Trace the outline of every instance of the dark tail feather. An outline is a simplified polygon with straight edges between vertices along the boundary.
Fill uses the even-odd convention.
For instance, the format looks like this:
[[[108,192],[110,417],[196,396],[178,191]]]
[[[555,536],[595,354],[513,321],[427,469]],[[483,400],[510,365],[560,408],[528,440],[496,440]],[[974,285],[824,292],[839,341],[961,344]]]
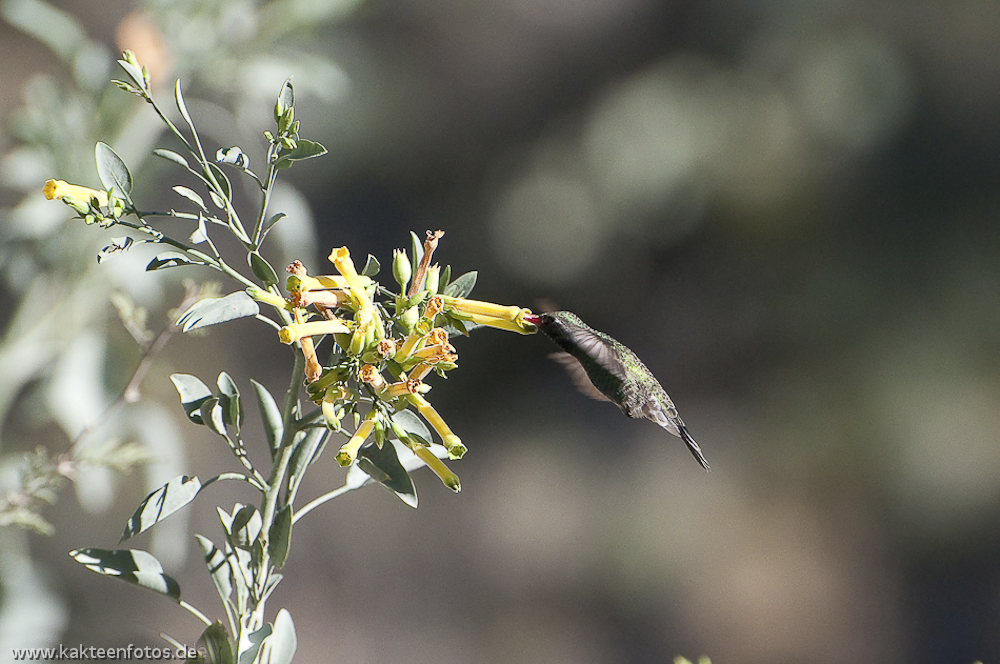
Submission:
[[[679,425],[678,429],[681,437],[695,458],[706,471],[712,471],[699,446],[690,434],[684,425]]]

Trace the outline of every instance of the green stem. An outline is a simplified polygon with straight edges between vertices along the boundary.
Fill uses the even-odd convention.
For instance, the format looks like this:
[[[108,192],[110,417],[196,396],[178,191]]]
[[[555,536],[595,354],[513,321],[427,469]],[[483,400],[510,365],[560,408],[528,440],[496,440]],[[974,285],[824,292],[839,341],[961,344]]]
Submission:
[[[354,489],[355,487],[345,485],[339,488],[322,495],[311,501],[295,512],[292,521],[293,525],[312,510],[331,500],[340,496]]]

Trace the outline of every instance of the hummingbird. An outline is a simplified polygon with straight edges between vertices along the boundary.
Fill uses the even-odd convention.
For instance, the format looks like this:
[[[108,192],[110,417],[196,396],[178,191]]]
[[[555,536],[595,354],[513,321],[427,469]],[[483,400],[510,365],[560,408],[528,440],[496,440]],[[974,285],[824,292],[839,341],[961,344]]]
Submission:
[[[610,401],[615,404],[630,418],[645,418],[654,422],[672,434],[681,438],[697,461],[708,472],[710,468],[699,446],[688,431],[673,402],[655,377],[631,349],[609,336],[588,326],[574,313],[567,311],[557,311],[552,313],[526,314],[523,319],[537,327],[558,345],[564,352],[555,354],[554,358],[566,367],[571,376],[584,393],[598,399]]]

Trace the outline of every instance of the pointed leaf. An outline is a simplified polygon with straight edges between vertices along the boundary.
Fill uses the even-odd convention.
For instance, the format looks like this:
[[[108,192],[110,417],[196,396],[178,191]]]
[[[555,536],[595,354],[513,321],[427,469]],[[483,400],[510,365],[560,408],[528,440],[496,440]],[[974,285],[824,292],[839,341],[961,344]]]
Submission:
[[[289,464],[289,492],[294,495],[304,475],[306,468],[318,458],[325,446],[330,430],[323,425],[306,429],[304,436],[301,431],[296,436],[302,436],[301,440],[297,440]]]
[[[278,163],[302,160],[318,157],[327,153],[327,149],[320,143],[304,139],[297,139],[295,148],[282,150]]]
[[[88,568],[100,574],[116,577],[127,582],[153,591],[179,601],[180,597],[180,588],[176,581],[163,573],[163,568],[157,559],[147,552],[140,550],[108,550],[96,548],[86,548],[69,552],[71,557]]]
[[[262,528],[262,519],[260,514],[253,506],[245,505],[238,509],[233,516],[231,536],[233,546],[241,549],[248,550],[258,541]]]
[[[416,275],[418,266],[422,260],[423,254],[423,246],[422,242],[415,232],[411,231],[410,233],[411,239],[411,251],[410,255],[411,265],[411,275]],[[415,287],[419,290],[423,285],[418,283]]]
[[[198,477],[178,476],[159,489],[153,492],[142,501],[136,511],[127,523],[119,543],[147,530],[155,524],[171,515],[192,501],[197,495],[202,487]]]
[[[156,256],[146,267],[146,271],[151,271],[185,265],[197,265],[202,263],[192,260],[182,253],[174,251],[166,251]]]
[[[140,89],[146,89],[146,84],[141,68],[132,63],[125,60],[118,60],[117,62],[125,72]]]
[[[381,449],[376,445],[370,445],[361,449],[358,456],[357,463],[358,467],[380,484],[394,493],[405,503],[415,508],[417,507],[417,497],[412,478],[400,462],[396,453],[396,448],[390,444],[384,444]]]
[[[273,625],[273,631],[267,641],[267,647],[269,651],[268,664],[291,664],[297,645],[297,639],[290,613],[282,607],[278,612]]]
[[[217,380],[219,403],[221,407],[223,420],[227,426],[232,427],[239,435],[243,420],[241,399],[239,391],[237,386],[231,377],[225,372],[221,372]]]
[[[273,564],[279,569],[283,566],[289,552],[293,513],[291,504],[285,504],[275,515],[274,522],[269,530],[268,551]]]
[[[444,294],[450,296],[464,298],[470,294],[477,281],[477,271],[470,271],[458,277],[446,287]]]
[[[179,154],[171,150],[165,149],[154,149],[153,154],[166,160],[173,162],[186,168],[189,168],[189,164],[185,158]]]
[[[264,426],[268,447],[273,457],[281,441],[283,434],[283,424],[281,412],[272,396],[265,387],[256,381],[251,380]]]
[[[174,92],[176,105],[186,123],[194,132],[194,125],[183,98],[182,88],[180,79],[176,79]]]
[[[430,446],[433,437],[424,422],[417,414],[407,409],[405,409],[391,415],[391,420],[398,425],[410,436],[425,446]]]
[[[238,291],[221,298],[208,298],[201,300],[190,307],[180,318],[177,323],[184,332],[244,317],[253,316],[259,314],[259,308],[256,302],[244,291]]]
[[[441,272],[439,280],[439,293],[446,293],[447,288],[451,282],[451,275],[452,269],[450,265],[446,265]]]
[[[276,213],[267,219],[262,226],[261,233],[261,240],[275,224],[287,215],[284,213]]]
[[[194,660],[199,664],[232,664],[236,664],[235,646],[226,629],[219,620],[207,627],[197,641],[198,650],[205,653],[204,659]]]
[[[202,403],[200,410],[200,415],[202,420],[209,429],[228,440],[228,434],[225,425],[222,406],[219,403],[219,399],[213,396]]]
[[[364,269],[360,272],[364,276],[372,278],[376,276],[380,269],[380,263],[373,255],[369,254]]]
[[[133,238],[126,236],[111,238],[112,244],[105,247],[100,251],[97,258],[98,264],[102,263],[116,254],[124,252],[131,248],[135,242]]]
[[[254,275],[264,283],[265,287],[277,284],[279,280],[274,268],[256,251],[252,251],[248,253],[248,261]]]
[[[106,190],[113,191],[121,198],[127,200],[133,185],[132,177],[125,163],[110,146],[102,142],[97,142],[95,150],[96,163],[99,177]]]
[[[274,112],[274,118],[275,122],[279,121],[289,108],[293,107],[294,103],[294,92],[290,79],[286,79],[283,84],[276,101]]]
[[[238,654],[238,660],[239,664],[253,664],[256,660],[258,654],[265,640],[272,633],[272,626],[266,623],[264,626],[249,634],[249,643]]]
[[[212,397],[212,393],[206,385],[195,376],[177,373],[169,376],[179,394],[182,405],[189,419],[197,424],[205,424],[200,413],[202,404]]]
[[[207,211],[203,198],[198,193],[187,187],[179,185],[172,187],[172,188],[176,193],[195,203],[199,207],[203,210]]]
[[[210,540],[196,533],[196,538],[202,551],[203,557],[219,596],[224,600],[228,599],[232,594],[231,569],[224,553]]]
[[[219,190],[215,192],[219,194],[226,200],[231,200],[232,192],[232,187],[228,178],[222,170],[216,165],[208,161],[207,166],[214,176],[219,186]],[[225,205],[219,207],[225,208]]]

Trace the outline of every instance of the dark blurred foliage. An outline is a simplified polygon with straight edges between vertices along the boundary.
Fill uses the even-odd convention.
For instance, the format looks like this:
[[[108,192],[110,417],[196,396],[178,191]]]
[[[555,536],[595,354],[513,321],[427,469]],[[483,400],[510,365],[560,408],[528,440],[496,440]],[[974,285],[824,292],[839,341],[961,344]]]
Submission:
[[[339,62],[350,83],[337,102],[302,93],[297,115],[332,154],[291,171],[316,216],[320,251],[340,245],[387,260],[409,230],[446,229],[437,258],[458,270],[479,269],[478,297],[510,304],[555,303],[630,345],[663,382],[714,467],[708,476],[661,429],[579,396],[548,354],[548,341],[483,330],[456,341],[462,370],[434,386],[433,401],[471,449],[459,465],[464,491],[456,497],[421,475],[419,510],[412,511],[387,493],[371,488],[335,501],[300,523],[278,601],[296,618],[301,661],[404,662],[660,662],[707,653],[716,662],[986,662],[1000,660],[1000,183],[1000,13],[992,0],[839,2],[592,0],[400,0],[362,4],[348,19],[301,36],[307,50]],[[91,517],[67,502],[54,518],[60,536],[34,542],[73,604],[67,642],[155,641],[160,630],[192,641],[198,629],[180,610],[76,568],[63,551],[77,545],[111,546],[134,501],[123,500],[119,514]],[[283,348],[259,330],[218,356],[243,358],[237,371],[205,349],[192,367],[183,356],[203,340],[179,340],[172,366],[210,378],[223,369],[280,387]],[[39,50],[4,26],[5,108],[10,107]],[[121,7],[78,0],[62,3],[110,41]],[[179,576],[188,599],[206,610],[214,605],[200,561],[192,554]],[[327,457],[309,482],[314,495],[340,483],[342,471]],[[226,463],[223,453],[198,451],[194,473]],[[211,532],[214,516],[206,509],[192,517],[197,532]],[[279,355],[256,369],[259,355]]]

